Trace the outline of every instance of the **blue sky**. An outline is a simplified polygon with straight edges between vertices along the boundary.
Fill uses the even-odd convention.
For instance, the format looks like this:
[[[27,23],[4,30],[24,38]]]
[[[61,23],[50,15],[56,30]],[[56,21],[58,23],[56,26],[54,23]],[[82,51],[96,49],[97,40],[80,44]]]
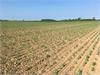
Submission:
[[[100,0],[0,0],[0,19],[16,19],[35,20],[47,18],[54,19],[62,19],[75,18],[80,17],[85,18],[89,18],[93,17],[100,18],[100,7],[99,9],[100,5]]]

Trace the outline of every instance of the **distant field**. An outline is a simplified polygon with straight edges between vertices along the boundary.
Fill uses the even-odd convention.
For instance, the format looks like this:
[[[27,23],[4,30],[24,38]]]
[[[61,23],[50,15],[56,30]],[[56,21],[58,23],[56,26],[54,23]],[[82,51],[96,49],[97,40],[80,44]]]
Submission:
[[[0,59],[0,74],[5,75],[9,74],[12,75],[16,74],[23,75],[100,75],[100,65],[100,22],[98,21],[79,21],[59,22],[42,22],[22,21],[0,21],[1,22],[0,29],[0,39],[1,43],[0,50],[1,48]]]
[[[75,21],[61,22],[47,22],[35,21],[37,22],[33,21],[35,22],[29,21],[0,21],[2,25],[1,24],[2,28],[8,28],[6,29],[11,28],[21,28],[34,27],[40,27],[38,28],[43,27],[41,28],[46,27],[48,28],[49,25],[50,29],[52,25],[54,27],[58,27],[61,26],[59,27],[66,26],[73,26],[82,25],[86,25],[88,22],[89,27],[90,25],[94,25],[94,26],[99,24],[100,22],[98,21]]]

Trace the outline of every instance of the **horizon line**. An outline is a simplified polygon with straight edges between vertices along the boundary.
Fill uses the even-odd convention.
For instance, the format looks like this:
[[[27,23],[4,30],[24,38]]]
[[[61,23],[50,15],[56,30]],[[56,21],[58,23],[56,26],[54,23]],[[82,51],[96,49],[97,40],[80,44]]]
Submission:
[[[0,21],[37,21],[48,20],[61,21],[65,20],[68,21],[77,21],[88,20],[93,20],[93,18],[82,18],[79,20],[77,19],[79,18],[75,18],[63,19],[58,19],[60,20],[56,19],[52,19],[47,18],[43,19],[0,19]],[[100,18],[95,18],[95,22],[97,20],[100,20]]]

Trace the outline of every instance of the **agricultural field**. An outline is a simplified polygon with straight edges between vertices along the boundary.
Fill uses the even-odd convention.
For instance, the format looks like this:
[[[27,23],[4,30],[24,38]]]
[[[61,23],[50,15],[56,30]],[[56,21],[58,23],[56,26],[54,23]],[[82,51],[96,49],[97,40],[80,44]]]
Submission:
[[[1,21],[0,26],[1,27],[0,32],[0,45],[0,75],[100,75],[100,22],[98,21],[79,21],[59,22],[41,22],[23,21]]]

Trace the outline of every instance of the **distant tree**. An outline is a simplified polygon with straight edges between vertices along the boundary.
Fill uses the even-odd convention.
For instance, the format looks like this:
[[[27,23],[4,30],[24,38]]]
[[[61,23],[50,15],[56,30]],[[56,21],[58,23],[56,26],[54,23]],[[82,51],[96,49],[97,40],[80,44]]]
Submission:
[[[25,19],[21,20],[24,21],[24,20]]]
[[[96,20],[94,16],[92,19],[92,20]]]
[[[41,21],[53,21],[53,22],[57,20],[51,19],[41,19]]]
[[[58,20],[62,22],[69,21],[68,19],[64,19],[62,20]]]
[[[77,20],[81,20],[81,16],[80,18],[79,16]]]
[[[0,21],[10,21],[8,20],[4,20],[0,19]]]

